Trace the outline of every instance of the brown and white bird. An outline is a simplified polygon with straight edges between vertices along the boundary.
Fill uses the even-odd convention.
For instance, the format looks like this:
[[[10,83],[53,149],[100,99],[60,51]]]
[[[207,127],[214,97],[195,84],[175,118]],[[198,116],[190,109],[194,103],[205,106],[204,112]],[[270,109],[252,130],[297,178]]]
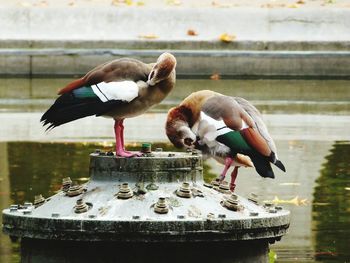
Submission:
[[[267,177],[274,178],[274,173],[271,167],[270,163],[274,164],[282,170],[286,171],[284,166],[277,156],[277,150],[274,142],[269,134],[265,124],[259,111],[250,103],[243,98],[226,96],[209,90],[203,90],[191,94],[177,107],[171,109],[168,114],[166,125],[166,132],[168,137],[173,144],[178,147],[195,147],[199,149],[202,147],[208,149],[212,156],[220,155],[225,156],[225,168],[220,179],[223,179],[226,172],[229,166],[234,165],[235,169],[231,177],[231,190],[235,186],[234,182],[236,178],[238,166],[233,162],[234,158],[238,158],[239,154],[249,156],[254,165],[257,172],[263,177]],[[251,166],[247,162],[245,166]]]
[[[123,122],[125,118],[129,118],[137,116],[145,112],[151,107],[161,102],[175,86],[176,74],[175,75],[176,59],[171,53],[164,53],[159,56],[156,63],[147,64],[135,59],[129,58],[123,58],[114,60],[98,66],[89,72],[83,77],[70,83],[64,88],[59,91],[59,96],[55,102],[44,114],[41,119],[44,126],[48,125],[47,130],[51,129],[58,126],[84,117],[95,115],[113,118],[115,122],[114,127],[116,143],[116,155],[126,157],[136,156],[140,154],[126,151],[124,145],[124,129]]]

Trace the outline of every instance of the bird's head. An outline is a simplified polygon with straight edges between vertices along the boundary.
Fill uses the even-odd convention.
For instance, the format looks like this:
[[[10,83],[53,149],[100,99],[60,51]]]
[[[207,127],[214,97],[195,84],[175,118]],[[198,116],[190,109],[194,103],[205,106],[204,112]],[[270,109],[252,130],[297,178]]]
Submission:
[[[186,147],[187,148],[194,148],[196,140],[196,135],[194,134],[189,126],[190,120],[192,118],[192,114],[191,110],[186,107],[182,106],[178,106],[170,109],[167,116],[166,127],[166,133],[169,139],[175,147],[180,148]]]
[[[160,82],[161,81],[168,78],[169,76],[175,68],[176,66],[176,60],[174,56],[171,54],[166,52],[162,54],[161,54],[157,60],[156,64],[153,67],[148,77],[148,82],[147,80],[148,85],[153,86]]]

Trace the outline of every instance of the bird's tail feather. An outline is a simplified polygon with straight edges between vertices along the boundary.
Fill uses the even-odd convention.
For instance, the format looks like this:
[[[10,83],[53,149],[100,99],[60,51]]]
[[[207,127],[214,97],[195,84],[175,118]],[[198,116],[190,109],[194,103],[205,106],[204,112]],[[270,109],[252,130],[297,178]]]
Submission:
[[[272,151],[269,157],[270,161],[271,162],[280,169],[284,172],[286,172],[286,170],[284,164],[279,160],[277,158],[276,154],[273,152]]]
[[[76,97],[71,93],[65,93],[58,98],[55,102],[42,116],[40,121],[43,122],[43,126],[48,125],[46,130],[49,130],[60,125],[82,118],[89,116],[95,115],[100,115],[112,109],[119,101],[111,101],[103,103],[102,101],[97,98],[87,98],[81,99]]]
[[[286,172],[286,169],[282,162],[280,160],[276,160],[274,163],[275,167],[276,166],[284,172]]]
[[[270,163],[267,159],[261,156],[257,155],[251,155],[250,157],[258,174],[263,177],[274,178],[275,178],[275,176]]]

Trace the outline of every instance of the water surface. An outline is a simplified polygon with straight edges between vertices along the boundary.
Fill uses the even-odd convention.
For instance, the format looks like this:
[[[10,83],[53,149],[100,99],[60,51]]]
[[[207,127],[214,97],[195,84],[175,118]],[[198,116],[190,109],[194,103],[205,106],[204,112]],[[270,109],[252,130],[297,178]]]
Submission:
[[[130,147],[138,147],[142,141],[151,141],[154,147],[162,147],[166,150],[173,150],[164,133],[164,124],[167,108],[176,104],[191,92],[202,89],[210,89],[234,96],[242,96],[252,101],[262,112],[271,134],[275,138],[281,160],[285,163],[287,170],[286,175],[275,168],[276,180],[260,178],[254,170],[241,168],[237,181],[237,193],[246,196],[251,192],[257,193],[261,200],[279,200],[283,206],[291,211],[291,224],[289,234],[270,248],[277,254],[277,262],[350,262],[350,169],[349,164],[350,142],[350,81],[336,80],[321,81],[313,80],[223,80],[219,81],[197,80],[179,80],[176,89],[162,104],[143,116],[126,121],[126,138]],[[109,119],[90,117],[60,127],[49,133],[45,133],[39,122],[41,114],[52,102],[58,89],[66,84],[69,79],[2,79],[0,86],[0,210],[12,204],[33,201],[34,195],[40,193],[47,197],[55,193],[60,187],[62,178],[68,176],[81,183],[88,181],[88,154],[96,148],[108,150],[113,149],[113,122]],[[18,262],[20,256],[18,242],[11,243],[7,236],[0,234],[0,262]],[[207,160],[204,171],[206,180],[210,180],[221,172],[222,166],[211,160]]]

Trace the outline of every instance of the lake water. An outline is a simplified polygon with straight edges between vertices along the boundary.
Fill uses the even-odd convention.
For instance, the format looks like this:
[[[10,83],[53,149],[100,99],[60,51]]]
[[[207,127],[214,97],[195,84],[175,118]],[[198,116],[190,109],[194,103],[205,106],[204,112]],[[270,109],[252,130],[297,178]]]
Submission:
[[[129,147],[139,147],[140,143],[147,141],[152,142],[154,147],[162,147],[166,150],[173,150],[164,133],[164,125],[167,109],[178,103],[191,92],[203,89],[209,89],[233,96],[241,96],[253,102],[261,111],[272,136],[276,141],[280,158],[288,169],[285,174],[276,169],[276,179],[272,180],[259,177],[253,169],[241,169],[237,181],[237,193],[246,197],[251,191],[257,193],[261,200],[276,200],[291,211],[291,224],[288,235],[284,236],[281,241],[271,246],[272,253],[276,255],[276,262],[350,262],[350,85],[350,81],[339,80],[178,80],[176,88],[163,103],[142,116],[125,121],[126,137]],[[88,154],[96,148],[108,150],[113,148],[113,122],[109,119],[90,117],[59,127],[47,134],[38,121],[42,113],[53,101],[56,91],[67,83],[70,79],[1,79],[0,86],[0,210],[12,204],[33,201],[34,195],[41,193],[46,197],[55,193],[60,187],[62,178],[68,176],[80,182],[86,182],[88,174]],[[17,242],[12,243],[6,235],[0,234],[0,262],[18,262],[20,257],[19,246]],[[222,166],[209,159],[205,164],[205,179],[210,180],[221,172]]]

